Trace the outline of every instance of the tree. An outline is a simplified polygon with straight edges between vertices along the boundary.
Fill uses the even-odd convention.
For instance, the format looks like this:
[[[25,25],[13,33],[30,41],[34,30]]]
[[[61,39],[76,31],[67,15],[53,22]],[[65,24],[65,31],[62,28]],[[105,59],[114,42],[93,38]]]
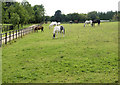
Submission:
[[[13,13],[11,17],[10,21],[13,25],[14,27],[19,24],[20,20],[20,18],[18,14],[17,13]]]
[[[43,5],[35,5],[33,8],[33,9],[35,12],[35,21],[36,23],[40,23],[44,21],[45,17],[44,18],[45,10]]]
[[[85,14],[79,14],[80,20],[79,18],[79,22],[85,22],[87,18],[87,15]]]
[[[118,14],[115,14],[112,19],[115,21],[118,21],[119,19],[119,18]]]
[[[91,20],[98,19],[99,18],[96,11],[91,11],[93,12],[89,12],[87,16],[87,17],[90,21],[91,18]]]
[[[55,20],[54,16],[51,16],[50,19],[51,23],[53,21],[55,21]]]
[[[61,12],[60,10],[57,10],[54,15],[54,17],[55,21],[60,22],[61,22],[61,15],[62,17]]]
[[[45,22],[50,21],[50,16],[45,16],[45,21],[47,21]]]
[[[26,10],[28,12],[28,16],[31,16],[29,17],[28,18],[28,23],[33,23],[35,20],[35,15],[33,14],[35,14],[33,9],[31,5],[30,3],[29,5],[29,2],[25,0],[23,0],[21,4],[22,4],[22,5]]]

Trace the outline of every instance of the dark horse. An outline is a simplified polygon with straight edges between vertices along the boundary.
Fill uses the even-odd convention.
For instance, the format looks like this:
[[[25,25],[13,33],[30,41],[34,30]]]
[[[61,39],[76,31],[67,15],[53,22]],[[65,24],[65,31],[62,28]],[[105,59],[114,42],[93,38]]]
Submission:
[[[92,20],[92,26],[95,26],[95,23],[98,23],[98,27],[100,24],[100,20],[99,19],[97,20]]]
[[[34,30],[41,30],[41,32],[45,31],[44,30],[43,31],[44,27],[39,25],[37,27],[36,26]]]

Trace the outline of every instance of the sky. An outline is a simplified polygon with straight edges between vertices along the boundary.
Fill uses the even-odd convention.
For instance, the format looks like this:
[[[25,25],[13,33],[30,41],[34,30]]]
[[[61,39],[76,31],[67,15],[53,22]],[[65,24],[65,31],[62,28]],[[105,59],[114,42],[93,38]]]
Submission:
[[[61,10],[62,14],[77,13],[87,13],[93,11],[105,12],[113,10],[111,11],[118,11],[118,3],[120,0],[27,0],[32,6],[37,5],[41,5],[42,3],[45,9],[45,13],[47,13],[44,15],[53,16],[55,13],[55,11],[60,10]],[[16,1],[20,2],[23,0],[17,0]]]

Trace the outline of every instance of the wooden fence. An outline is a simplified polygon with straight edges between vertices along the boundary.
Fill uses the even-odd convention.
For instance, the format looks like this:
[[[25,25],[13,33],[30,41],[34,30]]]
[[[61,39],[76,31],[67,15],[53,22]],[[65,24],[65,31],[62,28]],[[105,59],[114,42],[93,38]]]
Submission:
[[[37,26],[35,25],[31,26],[30,27],[18,30],[11,31],[1,34],[0,35],[0,46],[1,48],[2,44],[7,44],[7,43],[12,41],[13,40],[18,39],[16,38],[21,38],[25,35],[33,32],[37,32],[33,29]],[[37,31],[38,33],[38,30]]]

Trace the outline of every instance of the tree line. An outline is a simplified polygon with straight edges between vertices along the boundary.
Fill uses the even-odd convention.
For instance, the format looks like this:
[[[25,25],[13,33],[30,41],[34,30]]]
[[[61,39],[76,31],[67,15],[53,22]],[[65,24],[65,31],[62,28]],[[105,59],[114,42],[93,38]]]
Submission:
[[[11,24],[15,27],[17,24],[19,28],[19,25],[24,26],[22,25],[33,23],[40,23],[44,20],[45,16],[44,18],[45,11],[44,7],[41,3],[41,5],[36,5],[32,7],[30,3],[29,5],[29,2],[25,1],[24,3],[24,1],[20,3],[16,2],[3,2],[2,5],[2,24]]]
[[[117,11],[113,12],[114,11],[102,12],[92,11],[86,14],[82,13],[78,14],[80,13],[71,13],[64,15],[66,14],[62,14],[61,10],[59,10],[55,11],[55,12],[54,16],[45,16],[45,9],[43,5],[42,4],[40,5],[30,6],[32,5],[28,2],[24,0],[20,3],[16,2],[3,2],[2,5],[2,24],[11,24],[15,27],[16,26],[18,26],[19,29],[19,25],[24,26],[22,25],[33,23],[41,23],[45,21],[47,22],[48,21],[67,22],[72,21],[78,20],[76,21],[80,22],[84,22],[86,20],[100,19],[101,20],[113,20],[115,21],[119,19],[118,14],[118,12]]]
[[[73,23],[76,19],[78,22],[85,22],[85,20],[92,20],[96,19],[105,20],[114,20],[114,21],[118,20],[119,16],[118,18],[118,14],[117,11],[113,12],[114,11],[102,12],[92,11],[86,14],[82,13],[81,14],[77,13],[70,13],[66,15],[64,14],[62,14],[61,10],[57,10],[54,15],[54,16],[49,17],[51,16],[46,16],[45,19],[47,21],[53,21],[62,22],[66,22],[73,21]]]

